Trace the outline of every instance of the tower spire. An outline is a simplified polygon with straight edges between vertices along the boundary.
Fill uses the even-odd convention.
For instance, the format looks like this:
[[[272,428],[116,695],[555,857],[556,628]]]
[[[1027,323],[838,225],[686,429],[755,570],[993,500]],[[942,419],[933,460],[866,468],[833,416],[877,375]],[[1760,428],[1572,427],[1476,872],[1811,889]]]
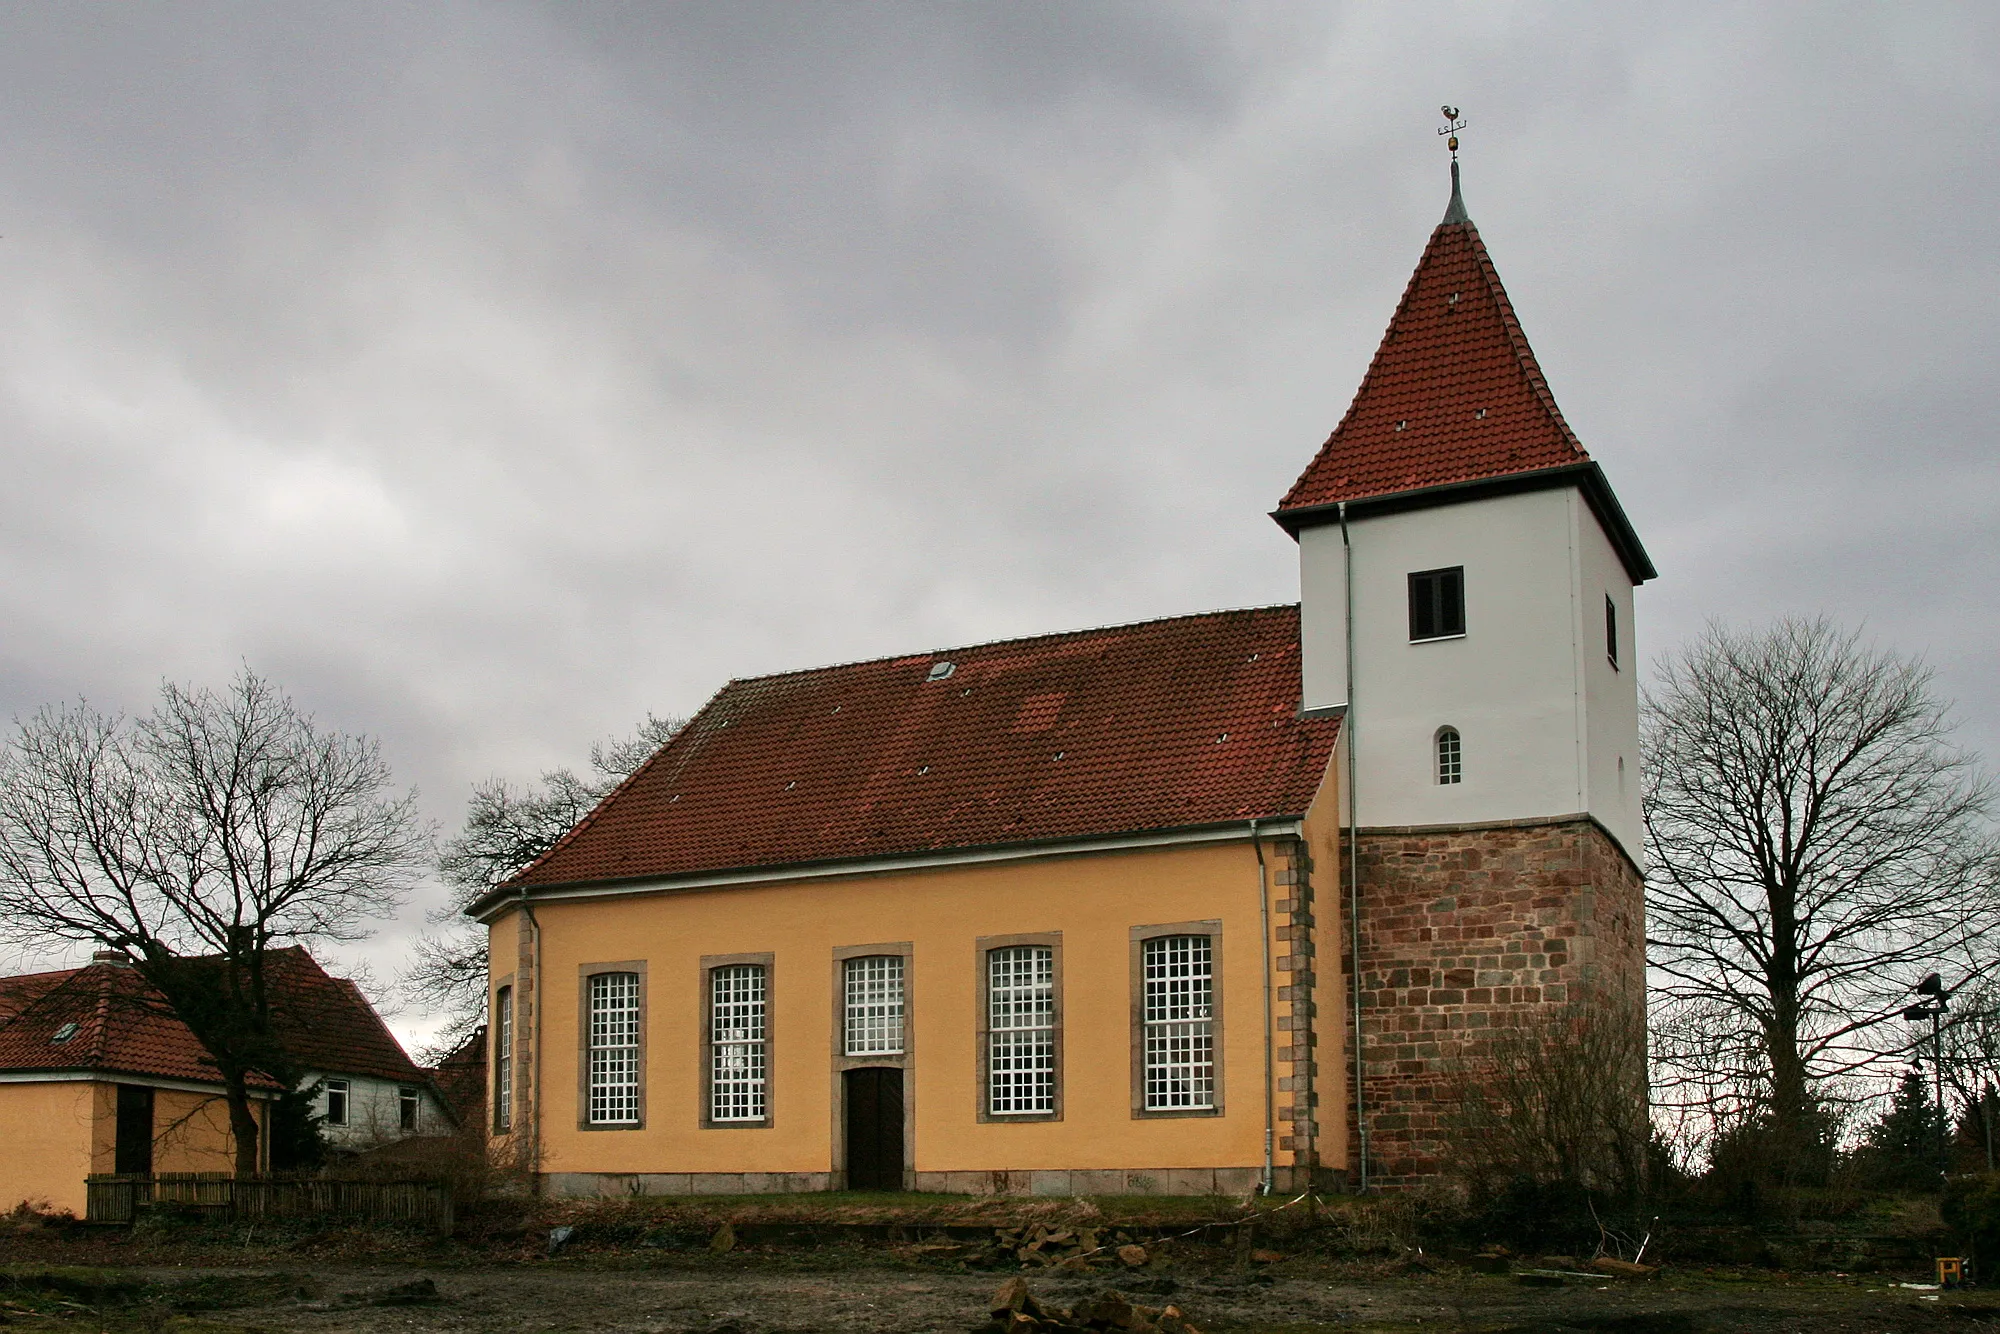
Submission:
[[[1460,170],[1457,155],[1459,147],[1458,131],[1464,128],[1467,123],[1458,108],[1446,104],[1440,108],[1446,123],[1437,133],[1447,138],[1447,146],[1450,152],[1450,172],[1452,187],[1447,209],[1440,225],[1453,225],[1470,224],[1471,220],[1463,202],[1460,185]]]

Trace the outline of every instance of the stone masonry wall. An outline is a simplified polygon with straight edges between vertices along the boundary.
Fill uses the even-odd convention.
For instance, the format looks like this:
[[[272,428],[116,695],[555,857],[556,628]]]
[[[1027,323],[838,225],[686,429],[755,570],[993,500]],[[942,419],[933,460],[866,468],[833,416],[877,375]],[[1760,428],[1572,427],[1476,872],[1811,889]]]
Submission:
[[[1473,827],[1363,829],[1359,841],[1362,1042],[1371,1186],[1409,1185],[1436,1174],[1447,1165],[1451,1085],[1490,1053],[1495,1038],[1509,1029],[1545,1024],[1573,1004],[1611,1006],[1642,1033],[1645,1021],[1643,886],[1637,869],[1597,823],[1581,815],[1553,822],[1517,822]],[[1644,1097],[1641,1070],[1633,1096]],[[1340,968],[1352,968],[1343,947]]]

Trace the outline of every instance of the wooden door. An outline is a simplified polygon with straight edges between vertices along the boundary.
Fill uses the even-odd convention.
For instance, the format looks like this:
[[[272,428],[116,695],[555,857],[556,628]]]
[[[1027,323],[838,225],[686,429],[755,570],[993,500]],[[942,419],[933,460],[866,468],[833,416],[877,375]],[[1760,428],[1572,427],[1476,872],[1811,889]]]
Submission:
[[[847,1186],[851,1190],[898,1191],[903,1190],[904,1158],[904,1121],[903,1070],[889,1067],[863,1067],[844,1072],[846,1169]]]
[[[114,1171],[119,1174],[151,1175],[153,1155],[154,1092],[151,1087],[116,1085],[116,1129],[114,1153]]]

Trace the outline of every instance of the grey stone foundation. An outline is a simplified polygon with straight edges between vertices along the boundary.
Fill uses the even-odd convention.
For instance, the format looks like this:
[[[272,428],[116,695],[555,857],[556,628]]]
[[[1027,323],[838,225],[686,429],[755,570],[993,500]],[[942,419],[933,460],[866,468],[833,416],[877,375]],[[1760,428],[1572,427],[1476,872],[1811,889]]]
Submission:
[[[1158,1195],[1249,1195],[1258,1188],[1261,1171],[1256,1167],[1081,1170],[915,1172],[913,1186],[919,1192],[993,1196]],[[568,1173],[543,1174],[544,1193],[554,1198],[627,1198],[656,1196],[768,1194],[823,1192],[833,1188],[832,1173]],[[1281,1190],[1290,1184],[1291,1170],[1279,1168],[1277,1184]]]

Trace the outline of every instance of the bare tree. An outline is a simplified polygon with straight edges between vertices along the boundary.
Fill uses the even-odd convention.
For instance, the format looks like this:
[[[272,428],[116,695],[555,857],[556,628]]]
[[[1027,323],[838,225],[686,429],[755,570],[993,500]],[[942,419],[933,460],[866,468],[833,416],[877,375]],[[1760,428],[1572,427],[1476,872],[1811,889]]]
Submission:
[[[22,944],[91,943],[126,953],[141,976],[207,1048],[225,1087],[239,1173],[256,1171],[260,1135],[251,1111],[247,1082],[259,1072],[290,1084],[290,1064],[273,1032],[267,957],[278,948],[360,938],[370,920],[392,912],[421,871],[429,845],[411,793],[397,794],[375,741],[321,728],[273,684],[244,669],[224,692],[164,685],[155,711],[138,720],[99,712],[86,703],[45,707],[17,727],[0,754],[0,935]]]
[[[567,766],[543,772],[539,786],[521,788],[496,777],[474,787],[461,833],[444,843],[437,865],[452,894],[449,904],[431,919],[440,930],[418,940],[411,965],[399,978],[404,996],[446,1019],[432,1046],[439,1055],[457,1049],[484,1020],[489,947],[484,929],[463,919],[464,908],[538,859],[679,731],[686,720],[649,714],[631,736],[599,741],[591,747],[589,772],[580,775]]]
[[[1892,1027],[1920,973],[1955,964],[1974,972],[1995,926],[2000,862],[1991,822],[1993,795],[1974,758],[1952,744],[1949,712],[1922,663],[1875,648],[1823,620],[1785,620],[1760,633],[1711,627],[1684,652],[1663,660],[1645,700],[1650,959],[1666,1017],[1660,1057],[1688,1078],[1755,1090],[1760,1114],[1780,1138],[1780,1152],[1804,1154],[1826,1121],[1818,1100],[1829,1079],[1863,1070],[1901,1045]]]

